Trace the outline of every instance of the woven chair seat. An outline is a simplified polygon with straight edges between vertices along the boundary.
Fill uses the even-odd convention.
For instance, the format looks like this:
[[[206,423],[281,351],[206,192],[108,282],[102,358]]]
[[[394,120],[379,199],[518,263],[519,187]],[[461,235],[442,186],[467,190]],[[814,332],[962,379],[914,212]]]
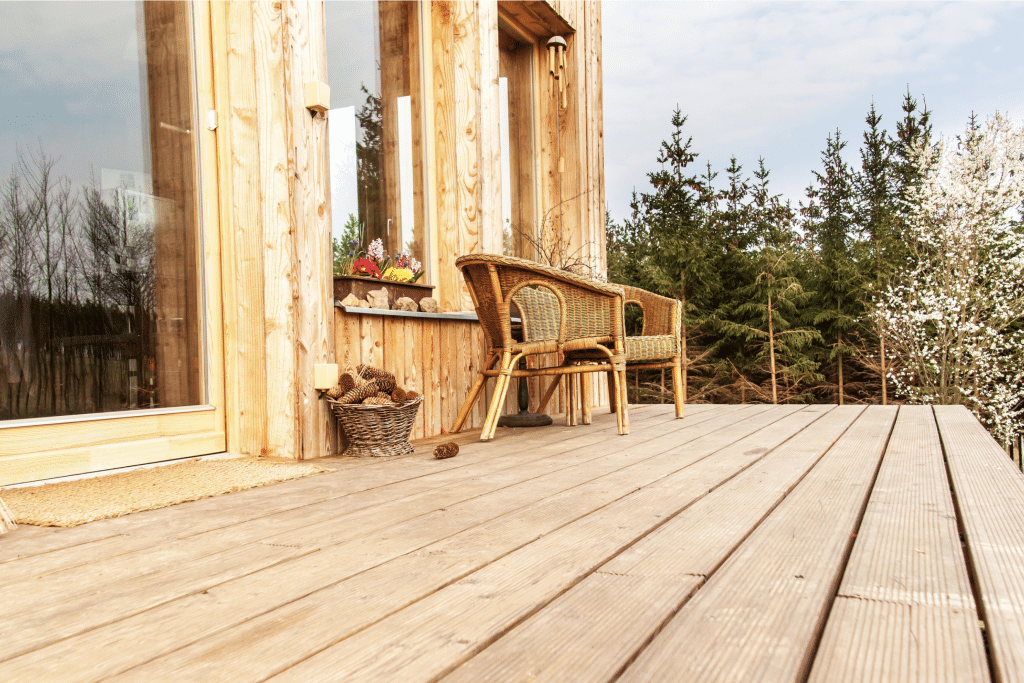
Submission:
[[[648,336],[626,337],[625,341],[626,359],[627,364],[669,360],[678,354],[678,345],[677,338],[673,335],[658,335],[656,336]]]

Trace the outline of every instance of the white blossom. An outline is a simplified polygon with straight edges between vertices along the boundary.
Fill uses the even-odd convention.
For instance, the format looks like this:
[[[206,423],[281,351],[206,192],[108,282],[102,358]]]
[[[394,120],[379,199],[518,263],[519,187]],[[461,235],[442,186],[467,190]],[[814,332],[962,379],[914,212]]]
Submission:
[[[899,392],[913,402],[968,405],[1004,445],[1024,428],[1024,233],[1011,219],[1024,200],[1024,129],[1014,127],[1008,119],[996,113],[983,127],[968,129],[955,146],[944,140],[932,148],[917,149],[917,162],[924,180],[909,192],[910,208],[909,223],[916,261],[878,299],[875,312],[900,363],[891,376]]]

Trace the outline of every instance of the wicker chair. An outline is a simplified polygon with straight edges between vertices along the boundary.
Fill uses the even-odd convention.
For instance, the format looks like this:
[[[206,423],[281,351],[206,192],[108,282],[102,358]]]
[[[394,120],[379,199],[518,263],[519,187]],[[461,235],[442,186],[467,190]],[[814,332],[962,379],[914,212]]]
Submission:
[[[635,303],[643,310],[643,330],[640,336],[626,337],[625,342],[627,369],[671,369],[676,418],[684,417],[685,396],[682,384],[681,361],[682,355],[681,323],[682,305],[680,301],[655,294],[639,288],[620,285],[625,295],[625,304]]]
[[[622,290],[617,287],[596,282],[526,260],[489,254],[461,256],[456,261],[470,290],[489,348],[488,359],[472,387],[451,429],[452,434],[461,431],[473,407],[481,394],[487,377],[497,377],[497,382],[481,433],[481,440],[493,439],[500,410],[505,401],[510,377],[541,376],[558,377],[588,372],[608,371],[616,393],[624,392],[625,380],[623,319],[624,303]],[[514,369],[522,356],[557,353],[558,363],[552,366],[522,370]],[[510,306],[514,301],[523,316],[523,342],[513,340]],[[567,355],[574,352],[588,352],[601,360],[587,365],[569,365],[564,362]],[[628,418],[625,402],[618,401],[615,408],[619,434],[628,434]]]

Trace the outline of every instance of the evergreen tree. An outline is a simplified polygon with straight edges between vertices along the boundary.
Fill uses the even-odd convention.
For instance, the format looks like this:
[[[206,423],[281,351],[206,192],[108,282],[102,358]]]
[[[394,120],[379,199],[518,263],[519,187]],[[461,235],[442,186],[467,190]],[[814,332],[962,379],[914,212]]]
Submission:
[[[670,140],[662,142],[657,161],[663,168],[647,175],[654,192],[635,195],[632,205],[635,225],[642,224],[648,232],[649,272],[655,291],[681,300],[683,305],[682,324],[685,341],[706,319],[715,294],[720,286],[718,263],[720,259],[719,246],[709,231],[702,207],[709,189],[695,176],[688,172],[688,168],[698,155],[691,150],[692,138],[684,139],[682,130],[687,118],[676,108],[671,119],[672,131]],[[688,379],[688,358],[684,340],[683,356],[683,376],[684,392]]]
[[[770,401],[776,405],[780,399],[779,379],[784,377],[787,385],[792,389],[801,382],[810,379],[818,379],[817,365],[805,352],[813,342],[820,339],[820,334],[814,329],[797,326],[801,307],[806,304],[812,293],[807,293],[794,273],[795,254],[792,250],[767,247],[751,260],[753,281],[737,292],[742,303],[735,308],[736,320],[722,320],[721,325],[726,334],[738,338],[756,350],[756,359],[766,368],[770,382]]]
[[[867,127],[863,135],[863,145],[860,151],[861,170],[856,179],[857,221],[868,252],[863,260],[865,276],[866,298],[876,296],[887,287],[894,272],[905,265],[909,256],[909,250],[898,229],[900,217],[898,213],[899,196],[895,176],[893,149],[894,145],[880,125],[882,117],[876,111],[874,101],[865,120]],[[877,365],[883,406],[888,403],[888,382],[889,362],[884,331],[877,323],[869,333],[874,339],[871,343],[877,350]]]
[[[852,337],[864,312],[861,294],[861,279],[853,257],[853,246],[855,239],[853,174],[841,155],[846,144],[837,129],[834,137],[829,135],[822,159],[824,173],[814,172],[817,185],[808,186],[807,195],[810,201],[804,212],[806,219],[805,228],[813,240],[817,250],[816,277],[818,311],[814,317],[814,325],[818,328],[827,347],[827,361],[835,363],[839,404],[844,404],[844,358],[853,354]]]

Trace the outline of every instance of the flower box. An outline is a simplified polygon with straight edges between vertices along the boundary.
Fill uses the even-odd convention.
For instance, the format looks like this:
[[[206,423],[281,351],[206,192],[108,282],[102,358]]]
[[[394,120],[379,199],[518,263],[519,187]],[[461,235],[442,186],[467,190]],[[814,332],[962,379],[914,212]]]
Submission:
[[[353,276],[333,276],[334,299],[341,302],[348,294],[354,294],[357,298],[366,300],[368,291],[384,288],[388,290],[391,303],[402,297],[407,297],[419,304],[421,299],[431,296],[434,288],[432,285],[413,283],[406,283],[389,280],[383,280],[369,277]]]

